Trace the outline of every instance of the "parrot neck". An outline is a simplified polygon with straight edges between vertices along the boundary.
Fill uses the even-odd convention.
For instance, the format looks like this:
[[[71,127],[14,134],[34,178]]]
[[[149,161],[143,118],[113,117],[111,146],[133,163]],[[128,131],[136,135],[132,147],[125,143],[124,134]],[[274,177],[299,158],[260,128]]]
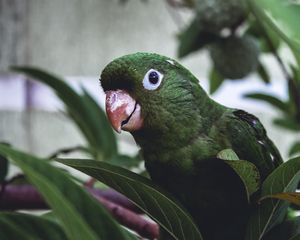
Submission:
[[[201,99],[202,102],[192,103],[192,106],[198,106],[193,108],[185,107],[179,108],[177,115],[162,111],[160,113],[161,119],[168,119],[165,121],[160,123],[160,126],[155,128],[144,128],[138,131],[132,133],[133,136],[137,144],[141,147],[143,152],[169,153],[185,147],[192,144],[202,137],[207,137],[209,131],[212,126],[222,115],[226,110],[227,108],[215,102],[206,95],[206,97]]]

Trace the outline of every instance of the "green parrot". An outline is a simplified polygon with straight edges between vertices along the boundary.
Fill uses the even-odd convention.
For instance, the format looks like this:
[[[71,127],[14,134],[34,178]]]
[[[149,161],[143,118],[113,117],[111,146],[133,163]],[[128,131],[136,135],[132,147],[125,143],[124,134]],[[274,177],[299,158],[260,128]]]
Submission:
[[[224,149],[233,149],[240,159],[247,160],[256,165],[263,180],[278,166],[282,163],[282,158],[271,140],[267,137],[265,129],[256,117],[242,110],[228,108],[212,100],[201,87],[198,80],[191,72],[174,60],[167,57],[151,53],[136,53],[121,57],[108,64],[102,72],[100,80],[102,87],[106,94],[106,110],[108,118],[113,128],[118,132],[122,130],[130,132],[141,149],[142,155],[145,161],[145,166],[152,180],[158,185],[173,195],[189,212],[198,226],[205,240],[243,240],[250,207],[242,183],[239,178],[228,165],[216,158],[219,152]],[[165,232],[161,231],[160,239],[173,239]]]

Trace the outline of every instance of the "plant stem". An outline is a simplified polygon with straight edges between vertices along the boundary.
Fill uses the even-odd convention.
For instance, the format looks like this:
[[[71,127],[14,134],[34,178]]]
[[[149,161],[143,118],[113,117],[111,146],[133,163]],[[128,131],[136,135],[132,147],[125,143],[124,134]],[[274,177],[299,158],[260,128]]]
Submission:
[[[119,223],[132,230],[138,233],[142,237],[150,239],[154,239],[158,237],[159,231],[158,225],[145,219],[142,215],[138,214],[142,212],[125,197],[119,193],[111,189],[104,189],[106,190],[98,189],[86,188],[114,217]],[[0,197],[0,210],[44,210],[49,209],[48,205],[43,199],[39,192],[31,185],[7,185],[6,186]]]
[[[116,191],[112,189],[100,189],[90,188],[86,188],[94,197],[99,196],[106,199],[111,202],[121,206],[133,212],[138,214],[142,214],[143,212],[138,208],[130,201],[123,195]]]
[[[100,197],[97,196],[96,199],[103,204],[103,205],[114,217],[119,223],[128,228],[135,231],[137,233],[141,236],[148,239],[157,239],[159,234],[159,229],[158,225],[147,220],[141,216],[136,214],[129,210],[109,201],[104,198]]]
[[[48,209],[47,205],[35,188],[30,185],[5,185],[5,187],[0,198],[0,210],[17,210],[22,209],[27,210],[25,209],[35,210]]]

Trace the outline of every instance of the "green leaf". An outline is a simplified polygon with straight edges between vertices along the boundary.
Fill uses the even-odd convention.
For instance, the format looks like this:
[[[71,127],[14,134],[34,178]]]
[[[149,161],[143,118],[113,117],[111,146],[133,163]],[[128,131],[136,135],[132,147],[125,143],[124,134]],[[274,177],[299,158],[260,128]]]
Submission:
[[[288,129],[292,131],[300,131],[300,123],[296,122],[295,120],[289,117],[287,117],[283,119],[281,118],[277,118],[273,120],[273,123],[281,127]]]
[[[292,79],[288,84],[289,102],[290,111],[289,111],[291,116],[295,116],[296,119],[298,119],[299,112],[300,94],[300,69],[299,67],[297,68],[294,66],[290,64],[290,68],[292,71]],[[300,67],[300,62],[299,65]]]
[[[262,0],[260,1],[259,2],[260,6],[266,9],[272,14],[273,18],[273,20],[280,20],[281,24],[286,28],[288,28],[291,37],[294,37],[297,41],[300,37],[300,32],[298,22],[299,24],[300,8],[295,4],[287,4],[286,0],[285,2],[284,2],[280,0]],[[285,32],[289,32],[286,29],[285,30]]]
[[[294,143],[290,149],[289,152],[289,156],[293,155],[300,152],[300,141],[295,143]]]
[[[191,53],[196,51],[200,49],[206,45],[207,44],[212,42],[216,40],[217,38],[218,37],[213,34],[209,33],[203,31],[196,18],[191,23],[184,31],[180,33],[178,37],[179,43],[177,54],[179,58],[183,58]]]
[[[219,158],[223,160],[239,160],[239,158],[235,152],[231,149],[224,149],[218,153],[217,156]]]
[[[280,38],[275,34],[274,33],[273,31],[268,30],[267,29],[266,34],[268,34],[269,41],[268,39],[267,41],[266,36],[261,39],[260,43],[260,47],[263,52],[268,53],[272,53],[274,51],[278,51],[279,48],[281,44]],[[272,46],[270,45],[269,40],[271,41],[272,42]],[[266,26],[265,27],[266,29]]]
[[[250,202],[250,198],[252,194],[256,192],[259,189],[260,185],[260,175],[258,170],[256,166],[250,162],[249,161],[239,160],[239,159],[235,152],[231,149],[225,149],[218,153],[217,158],[221,159],[233,169],[240,178],[242,180],[247,196],[248,201]]]
[[[52,210],[48,211],[40,216],[40,217],[45,219],[47,220],[51,220],[49,221],[55,222],[60,225],[61,225],[61,222],[60,221]]]
[[[293,76],[293,80],[295,81],[297,86],[298,86],[299,89],[300,87],[300,68],[297,68],[291,64],[290,63],[290,68],[292,71]]]
[[[261,22],[254,20],[255,21],[250,21],[250,25],[245,34],[249,34],[256,37],[258,40],[259,38],[260,45],[260,49],[264,52],[268,53],[271,52],[271,54],[274,50],[277,51],[280,45],[280,39],[277,33],[268,26],[266,25],[263,26]],[[269,45],[272,44],[272,46]]]
[[[300,193],[296,192],[285,192],[281,193],[277,193],[272,195],[270,195],[265,196],[259,200],[260,201],[262,201],[269,198],[273,198],[283,200],[288,201],[295,204],[300,206]]]
[[[267,71],[261,62],[260,61],[257,69],[257,72],[261,79],[266,83],[270,83],[270,77]]]
[[[299,59],[298,55],[300,52],[300,43],[294,40],[300,38],[290,38],[292,37],[286,35],[286,31],[283,32],[281,28],[275,23],[275,19],[282,21],[284,19],[289,19],[290,15],[292,19],[298,19],[296,18],[300,15],[296,13],[288,10],[286,13],[285,9],[286,10],[285,6],[281,5],[287,3],[283,1],[279,2],[280,0],[273,1],[266,0],[260,1],[262,0],[247,0],[248,5],[249,9],[253,14],[259,22],[263,23],[264,26],[267,26],[273,31],[285,42],[286,42],[291,49],[295,56],[297,60],[298,64],[300,64],[300,57]],[[269,17],[264,10],[266,10],[265,9],[272,12],[274,14],[274,12],[279,11],[280,14],[284,13],[287,15],[285,16],[281,15],[281,17],[275,16],[273,15],[273,18]],[[299,21],[295,21],[296,24]],[[269,3],[265,2],[269,1]],[[276,10],[273,8],[277,8]]]
[[[71,147],[60,149],[49,155],[47,158],[51,159],[56,158],[61,154],[68,154],[76,152],[89,153],[90,149],[87,148],[82,146],[74,146],[76,147]]]
[[[158,223],[176,239],[202,240],[202,237],[197,227],[188,213],[171,199],[173,198],[157,187],[148,179],[125,169],[120,167],[114,166],[108,163],[91,160],[73,159],[60,159],[59,162],[63,163],[87,174],[95,178],[118,191],[127,197]]]
[[[139,156],[132,157],[125,155],[118,155],[114,157],[108,162],[111,164],[124,167],[127,168],[138,167],[142,160]]]
[[[257,208],[253,211],[248,224],[247,231],[247,235],[246,240],[250,240],[255,239],[259,240],[273,227],[283,221],[286,215],[290,203],[285,201],[278,200],[272,199],[267,199],[257,206]],[[261,197],[272,195],[279,193],[286,192],[292,192],[296,190],[300,179],[300,158],[294,158],[284,163],[274,170],[267,178],[264,182],[262,186]]]
[[[8,168],[9,164],[8,163],[8,159],[5,157],[1,155],[0,156],[0,183],[2,183],[5,179],[8,172]]]
[[[249,94],[245,94],[244,97],[249,98],[266,102],[270,104],[276,108],[280,109],[281,111],[286,112],[288,108],[288,104],[279,99],[274,96],[266,94],[260,93],[247,93]]]
[[[84,92],[83,97],[78,94],[68,85],[61,79],[44,71],[35,68],[23,67],[15,67],[13,70],[26,74],[39,81],[47,85],[53,89],[57,95],[65,104],[68,112],[79,128],[87,140],[95,155],[96,159],[106,160],[109,159],[117,153],[117,147],[115,137],[109,123],[107,121],[105,114],[97,104],[87,92]]]
[[[84,88],[83,90],[83,94],[82,99],[86,110],[89,114],[89,123],[88,123],[91,127],[94,135],[96,139],[99,144],[100,149],[106,149],[107,154],[104,155],[104,159],[102,160],[108,160],[108,158],[115,156],[117,153],[117,147],[116,138],[114,134],[111,126],[107,119],[107,118],[104,112],[99,106],[96,102],[91,96]],[[86,116],[83,116],[83,120],[86,119]]]
[[[6,155],[16,163],[23,171],[26,175],[28,179],[38,190],[42,195],[57,217],[61,222],[64,229],[68,237],[73,240],[90,239],[130,239],[120,227],[112,218],[110,214],[93,198],[80,187],[76,184],[63,172],[52,166],[46,161],[12,149],[6,146],[0,145],[0,154]]]
[[[0,239],[16,239],[21,240],[25,239],[32,240],[32,239],[39,240],[63,240],[67,238],[61,227],[56,223],[52,221],[39,217],[26,214],[16,213],[7,213],[3,212],[5,213],[0,213]]]
[[[263,239],[264,240],[284,240],[282,239],[291,240],[299,240],[300,238],[300,217],[296,217],[296,218],[289,220],[283,222],[272,229]]]
[[[209,77],[209,93],[212,94],[216,92],[219,87],[220,87],[224,80],[224,78],[217,72],[215,68],[213,68],[210,70]]]
[[[296,234],[297,235],[291,234],[292,237],[287,240],[300,240],[300,234],[298,229]],[[295,224],[299,224],[299,222],[298,222]]]

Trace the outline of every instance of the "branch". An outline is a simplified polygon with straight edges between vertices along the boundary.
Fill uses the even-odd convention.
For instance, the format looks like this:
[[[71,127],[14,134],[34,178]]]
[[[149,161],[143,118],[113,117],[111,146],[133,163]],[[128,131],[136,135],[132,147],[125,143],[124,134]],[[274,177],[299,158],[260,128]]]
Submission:
[[[94,197],[100,202],[101,202],[106,209],[111,213],[120,224],[134,231],[140,235],[141,236],[148,239],[157,239],[159,235],[159,229],[158,225],[147,220],[141,216],[136,214],[131,211],[116,204],[107,200],[104,198],[98,196]]]
[[[111,202],[121,206],[133,212],[138,214],[142,214],[143,212],[135,205],[123,195],[116,191],[112,189],[104,189],[86,188],[94,197],[97,197],[98,196],[103,198]]]
[[[12,210],[27,209],[34,210],[43,209],[47,209],[49,208],[41,196],[36,190],[35,188],[29,185],[5,185],[5,187],[0,197],[0,210]],[[3,186],[1,186],[2,190]]]
[[[158,225],[145,219],[143,216],[138,214],[142,212],[123,195],[111,189],[104,189],[106,190],[86,188],[88,192],[90,192],[114,217],[119,223],[132,230],[138,233],[142,237],[150,239],[154,239],[158,237],[159,231]],[[37,190],[33,186],[29,185],[6,185],[5,189],[0,197],[0,210],[34,210],[49,209],[49,207]]]

